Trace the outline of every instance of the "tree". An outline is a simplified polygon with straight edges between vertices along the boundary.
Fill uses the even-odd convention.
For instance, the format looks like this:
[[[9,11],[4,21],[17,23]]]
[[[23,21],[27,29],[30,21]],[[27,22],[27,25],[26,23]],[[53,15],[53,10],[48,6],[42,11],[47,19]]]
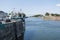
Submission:
[[[56,15],[52,13],[51,16],[55,16]]]
[[[50,13],[46,12],[45,16],[49,16],[49,14]]]
[[[36,15],[32,16],[34,17],[42,17],[44,15],[38,14]]]
[[[55,14],[55,16],[60,16],[59,14]]]
[[[50,15],[55,16],[60,16],[60,14],[56,14],[58,13],[54,14],[53,13]]]

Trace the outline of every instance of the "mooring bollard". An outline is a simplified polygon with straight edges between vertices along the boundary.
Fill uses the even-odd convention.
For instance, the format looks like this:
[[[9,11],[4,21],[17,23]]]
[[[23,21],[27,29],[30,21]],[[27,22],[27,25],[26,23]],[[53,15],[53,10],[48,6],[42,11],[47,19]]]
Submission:
[[[25,31],[25,19],[23,18],[21,18],[23,26],[23,30]]]
[[[25,21],[24,18],[22,18],[20,19],[24,22]]]

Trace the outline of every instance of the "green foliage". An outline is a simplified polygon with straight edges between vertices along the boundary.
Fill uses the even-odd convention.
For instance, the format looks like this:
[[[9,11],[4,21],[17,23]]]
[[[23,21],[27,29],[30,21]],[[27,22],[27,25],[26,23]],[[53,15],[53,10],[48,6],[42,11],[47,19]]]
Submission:
[[[51,14],[51,16],[54,16],[54,14]]]
[[[50,13],[46,12],[45,16],[49,16],[49,14]]]
[[[55,16],[60,16],[60,14],[55,14]]]
[[[36,15],[32,16],[34,17],[42,17],[44,15],[38,14]]]
[[[60,14],[55,13],[57,14],[52,13],[51,16],[60,16]],[[47,12],[46,12],[45,16],[49,16],[51,14]]]
[[[60,16],[60,14],[50,14],[53,16]]]

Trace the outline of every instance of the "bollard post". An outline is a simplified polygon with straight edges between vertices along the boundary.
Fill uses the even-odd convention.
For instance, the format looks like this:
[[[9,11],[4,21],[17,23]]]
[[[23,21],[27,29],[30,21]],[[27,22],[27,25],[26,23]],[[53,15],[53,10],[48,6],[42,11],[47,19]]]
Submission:
[[[18,40],[17,35],[17,29],[16,22],[13,22],[14,29],[15,35],[15,40]]]
[[[22,18],[21,19],[24,23],[25,20]]]
[[[25,32],[25,19],[23,18],[21,18],[23,25],[23,29]]]

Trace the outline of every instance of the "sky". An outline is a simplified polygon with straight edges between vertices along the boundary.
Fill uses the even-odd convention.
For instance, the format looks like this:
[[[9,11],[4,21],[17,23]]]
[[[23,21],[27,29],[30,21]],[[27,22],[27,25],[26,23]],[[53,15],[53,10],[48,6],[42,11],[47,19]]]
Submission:
[[[15,11],[20,11],[21,8],[23,13],[24,12],[27,16],[30,16],[38,14],[43,14],[43,15],[47,12],[52,13],[56,13],[60,14],[60,0],[0,0],[0,10],[1,10],[8,13],[11,12],[15,7]]]

